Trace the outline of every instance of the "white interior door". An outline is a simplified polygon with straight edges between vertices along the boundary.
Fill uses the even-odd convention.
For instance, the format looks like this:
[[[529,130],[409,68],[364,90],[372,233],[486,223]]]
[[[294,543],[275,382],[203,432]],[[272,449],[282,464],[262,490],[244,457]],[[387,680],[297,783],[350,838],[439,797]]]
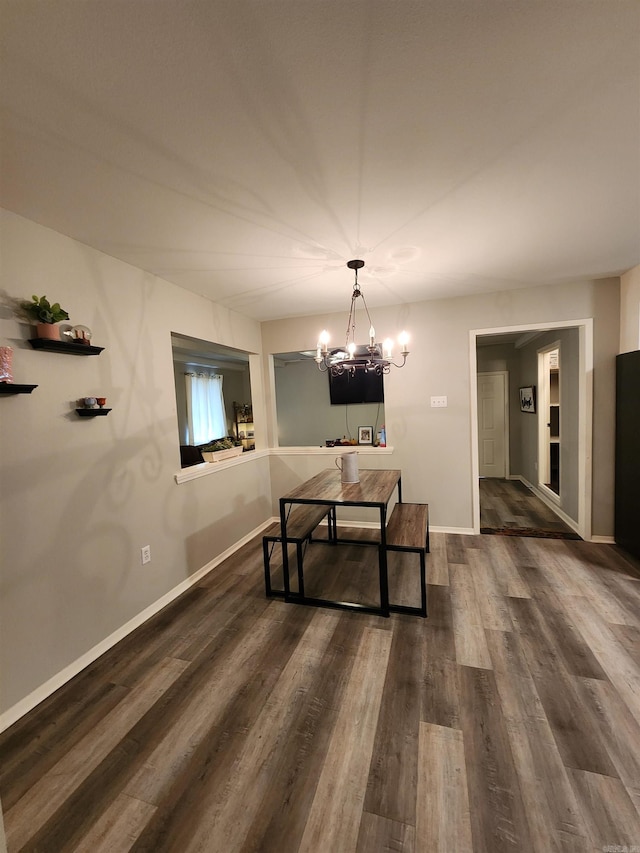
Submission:
[[[508,373],[501,371],[499,372],[478,373],[477,378],[479,464],[479,476],[484,477],[503,478],[507,476],[508,423],[507,396]]]

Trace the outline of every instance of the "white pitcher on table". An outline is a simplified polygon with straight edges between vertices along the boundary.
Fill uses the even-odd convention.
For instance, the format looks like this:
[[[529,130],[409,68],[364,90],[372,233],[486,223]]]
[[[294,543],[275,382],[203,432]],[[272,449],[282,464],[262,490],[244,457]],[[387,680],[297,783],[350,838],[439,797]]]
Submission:
[[[335,464],[341,472],[341,482],[344,484],[359,482],[358,461],[358,455],[356,450],[343,454],[335,459]]]

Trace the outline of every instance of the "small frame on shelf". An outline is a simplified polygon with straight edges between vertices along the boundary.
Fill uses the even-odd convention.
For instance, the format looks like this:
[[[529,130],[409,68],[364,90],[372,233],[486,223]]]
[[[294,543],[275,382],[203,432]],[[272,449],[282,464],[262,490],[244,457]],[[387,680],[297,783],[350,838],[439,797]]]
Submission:
[[[536,387],[534,386],[519,387],[520,403],[520,411],[527,413],[536,413]]]
[[[11,383],[0,383],[0,395],[30,394],[39,385],[31,385]]]
[[[358,445],[373,445],[373,426],[358,426]]]
[[[85,343],[60,341],[41,338],[29,339],[30,346],[35,349],[39,349],[53,352],[85,356],[93,356],[98,355],[105,349],[102,347],[97,347]]]

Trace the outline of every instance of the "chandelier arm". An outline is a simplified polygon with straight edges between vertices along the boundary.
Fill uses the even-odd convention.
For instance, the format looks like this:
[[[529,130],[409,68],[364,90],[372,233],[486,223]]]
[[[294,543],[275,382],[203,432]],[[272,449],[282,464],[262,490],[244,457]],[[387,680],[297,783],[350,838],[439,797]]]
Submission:
[[[361,291],[360,293],[369,323],[369,327],[372,328],[373,324],[370,316],[369,311],[364,295],[365,294]]]
[[[395,361],[391,360],[388,363],[398,368],[403,368],[406,363],[407,355],[409,354],[407,351],[406,353],[402,353],[403,360],[401,364],[397,364]]]

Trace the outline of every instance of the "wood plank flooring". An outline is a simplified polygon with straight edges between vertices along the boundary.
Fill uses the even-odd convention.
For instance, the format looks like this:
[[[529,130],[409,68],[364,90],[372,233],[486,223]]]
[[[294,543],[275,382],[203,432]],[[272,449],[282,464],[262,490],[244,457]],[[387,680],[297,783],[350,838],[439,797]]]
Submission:
[[[350,612],[304,607],[264,597],[261,538],[255,539],[0,737],[0,787],[9,852],[180,851],[286,853],[397,853],[534,851],[540,853],[640,849],[640,564],[613,546],[561,540],[432,534],[428,566],[429,619],[397,614],[388,619]],[[318,541],[307,549],[304,578],[313,594],[376,601],[376,548],[355,545],[335,547]],[[419,592],[416,554],[390,554],[391,598],[414,604]]]
[[[504,528],[530,529],[575,537],[575,532],[521,481],[496,478],[479,478],[480,494],[480,525],[483,531]]]

